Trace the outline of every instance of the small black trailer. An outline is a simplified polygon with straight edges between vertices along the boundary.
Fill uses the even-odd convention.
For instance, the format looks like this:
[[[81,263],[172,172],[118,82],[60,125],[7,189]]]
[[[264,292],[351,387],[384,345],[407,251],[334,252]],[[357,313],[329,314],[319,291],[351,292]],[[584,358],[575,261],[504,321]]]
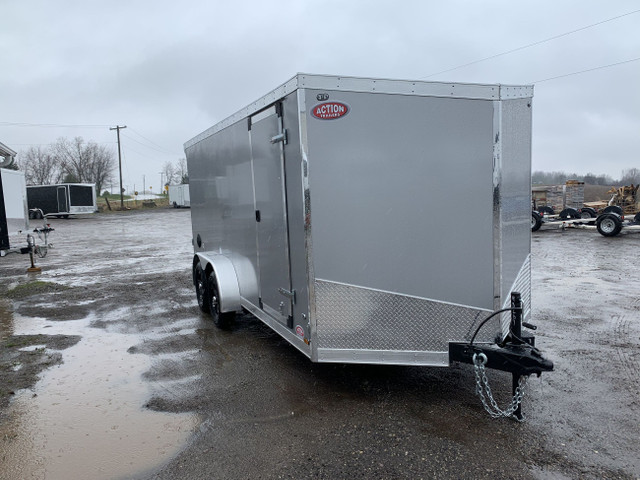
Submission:
[[[59,218],[67,218],[71,215],[86,214],[90,214],[98,211],[95,184],[75,183],[66,183],[62,184],[31,186],[27,186],[27,198],[30,218],[38,218],[43,215],[46,216],[55,216]]]

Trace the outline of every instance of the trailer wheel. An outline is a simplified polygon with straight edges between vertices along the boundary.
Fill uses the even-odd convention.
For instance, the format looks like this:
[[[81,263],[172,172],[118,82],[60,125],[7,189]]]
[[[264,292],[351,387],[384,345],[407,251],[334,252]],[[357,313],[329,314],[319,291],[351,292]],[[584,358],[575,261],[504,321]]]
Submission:
[[[580,215],[577,210],[576,210],[572,208],[567,208],[563,210],[562,210],[559,215],[562,220],[570,218],[576,219],[581,218]]]
[[[235,312],[220,312],[220,298],[219,291],[215,275],[212,271],[208,278],[208,295],[209,310],[215,325],[220,329],[228,328],[235,317]]]
[[[614,213],[621,216],[623,215],[623,211],[621,207],[616,205],[610,205],[612,206],[607,206],[603,211],[603,213]]]
[[[587,207],[580,209],[580,218],[585,219],[592,218],[596,218],[597,214],[595,210],[591,208]]]
[[[531,227],[531,231],[534,232],[540,229],[540,228],[542,224],[542,219],[540,215],[536,212],[532,210]]]
[[[549,206],[543,206],[539,208],[538,211],[539,212],[544,214],[553,215],[555,214],[555,212],[553,208]]]
[[[210,309],[210,303],[208,300],[208,288],[206,274],[203,270],[200,263],[198,262],[195,267],[194,274],[194,280],[198,305],[201,311],[205,313],[209,313]]]
[[[612,213],[608,213],[600,216],[597,220],[597,229],[600,234],[604,236],[611,237],[615,236],[621,231],[622,227],[622,222],[619,216]]]

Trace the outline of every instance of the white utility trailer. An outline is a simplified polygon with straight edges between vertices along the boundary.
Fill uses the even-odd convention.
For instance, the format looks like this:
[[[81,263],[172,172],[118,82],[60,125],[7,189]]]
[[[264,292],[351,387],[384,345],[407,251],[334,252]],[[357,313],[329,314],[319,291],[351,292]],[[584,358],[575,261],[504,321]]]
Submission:
[[[618,206],[613,205],[607,207],[598,213],[592,208],[583,208],[579,210],[568,208],[557,214],[547,207],[539,210],[532,211],[531,216],[531,232],[539,231],[543,226],[564,230],[570,228],[597,230],[602,235],[606,237],[616,236],[624,230],[625,233],[636,233],[640,232],[640,213],[636,213],[634,217],[625,217],[622,208]]]
[[[54,229],[46,223],[39,227],[30,229],[29,215],[27,201],[27,190],[24,172],[0,168],[0,256],[4,257],[9,253],[32,254],[32,262],[31,267],[34,272],[38,270],[33,263],[33,254],[37,254],[41,258],[45,256],[51,246],[48,242],[48,236]],[[36,236],[41,240],[41,244],[36,244]]]
[[[0,168],[0,251],[2,255],[16,248],[26,237],[29,226],[28,210],[27,205],[25,176],[23,172],[7,169]]]
[[[176,208],[186,207],[190,207],[189,184],[181,184],[179,185],[169,185],[168,190],[169,200],[169,204]]]
[[[254,103],[185,143],[189,174],[194,252],[193,277],[200,308],[211,313],[218,326],[224,326],[237,311],[251,312],[314,362],[448,366],[454,361],[471,362],[479,344],[500,349],[514,324],[510,310],[500,313],[484,325],[485,318],[498,310],[511,308],[512,294],[517,292],[523,304],[514,308],[526,323],[531,315],[530,215],[531,209],[531,104],[534,87],[390,80],[298,74]],[[517,373],[526,375],[553,368],[545,360],[535,368]],[[488,367],[503,369],[489,351]],[[462,222],[456,212],[470,212]]]

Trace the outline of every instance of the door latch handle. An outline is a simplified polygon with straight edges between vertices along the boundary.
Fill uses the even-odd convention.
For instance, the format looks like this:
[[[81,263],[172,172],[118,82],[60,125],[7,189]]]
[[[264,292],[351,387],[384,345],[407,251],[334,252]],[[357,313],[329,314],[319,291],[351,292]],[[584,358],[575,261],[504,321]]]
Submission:
[[[284,129],[283,133],[276,135],[271,138],[271,143],[274,144],[280,142],[281,142],[286,145],[288,143],[287,140],[287,131],[285,130]]]
[[[283,288],[279,288],[278,291],[280,294],[288,298],[295,304],[296,302],[296,293],[294,289],[290,291]]]

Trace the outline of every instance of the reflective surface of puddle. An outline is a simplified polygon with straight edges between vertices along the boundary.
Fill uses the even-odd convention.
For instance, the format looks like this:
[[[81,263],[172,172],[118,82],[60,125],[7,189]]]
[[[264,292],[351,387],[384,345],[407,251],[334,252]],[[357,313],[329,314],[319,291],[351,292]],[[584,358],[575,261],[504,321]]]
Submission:
[[[2,447],[1,478],[78,478],[107,479],[127,476],[161,465],[181,450],[199,422],[195,415],[155,412],[144,408],[145,401],[151,396],[151,384],[142,379],[142,374],[150,367],[152,360],[148,355],[127,353],[127,349],[141,340],[139,336],[89,327],[93,318],[76,321],[55,322],[17,315],[10,321],[6,312],[3,316],[3,334],[32,335],[45,331],[49,335],[82,335],[80,342],[62,352],[64,363],[44,370],[33,389],[17,391],[9,409],[8,421],[0,425],[0,438]],[[25,351],[34,351],[44,345],[35,345],[21,349]]]

